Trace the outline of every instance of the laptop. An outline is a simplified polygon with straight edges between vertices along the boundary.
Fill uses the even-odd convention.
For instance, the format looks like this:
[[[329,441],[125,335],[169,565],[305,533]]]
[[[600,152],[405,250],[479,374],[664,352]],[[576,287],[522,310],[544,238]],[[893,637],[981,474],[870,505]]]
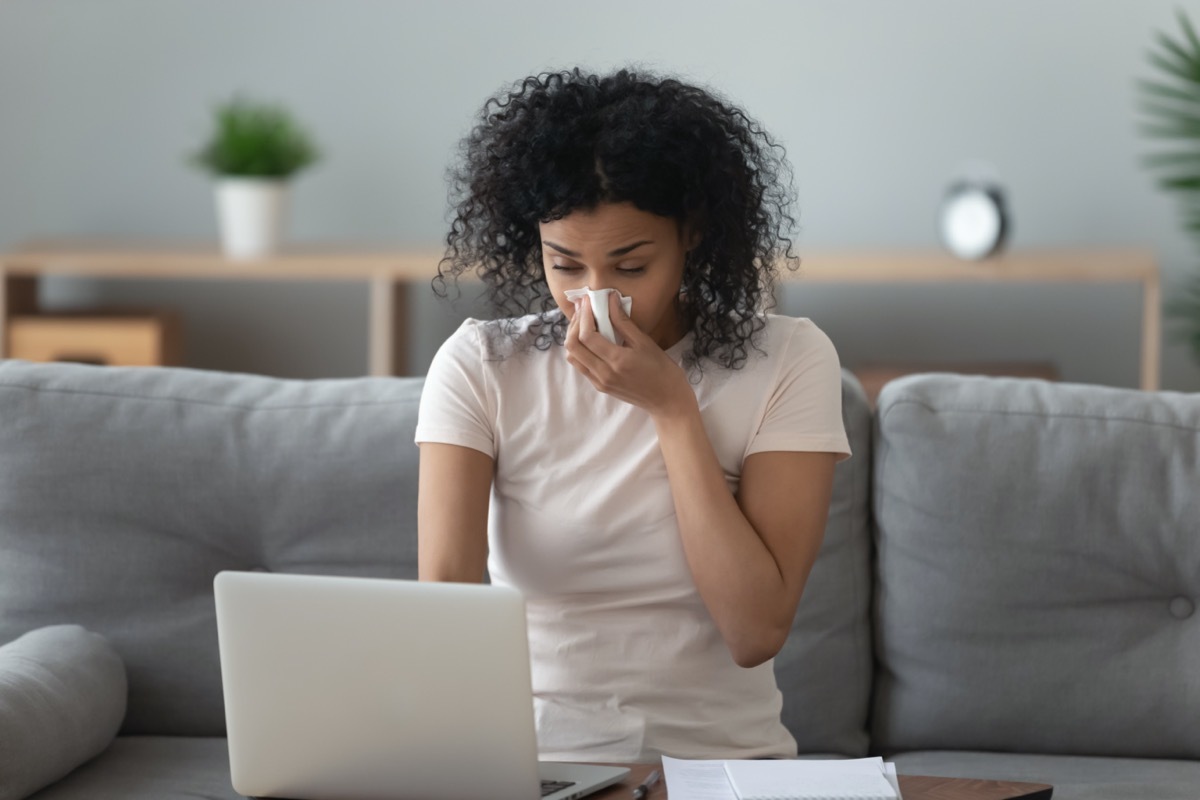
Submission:
[[[538,761],[524,601],[518,590],[495,585],[223,571],[214,580],[220,658],[233,789],[245,796],[302,800],[572,800],[625,779],[629,769]]]

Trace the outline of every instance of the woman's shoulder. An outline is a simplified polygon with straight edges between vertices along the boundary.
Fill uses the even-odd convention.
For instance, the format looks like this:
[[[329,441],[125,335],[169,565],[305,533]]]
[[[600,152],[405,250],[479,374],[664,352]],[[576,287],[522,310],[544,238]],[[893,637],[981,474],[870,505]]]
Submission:
[[[832,339],[809,317],[799,317],[771,314],[766,314],[765,337],[768,352],[774,351],[782,354],[787,353],[794,356],[800,353],[811,353],[815,351],[829,351],[833,349]]]
[[[543,314],[532,313],[524,316],[493,319],[466,318],[440,348],[461,356],[471,356],[485,362],[497,362],[506,360],[515,355],[539,349],[536,345],[550,339],[550,328],[555,321],[554,316],[562,313],[556,310]]]
[[[770,314],[764,314],[762,318],[764,324],[754,339],[754,345],[747,348],[748,354],[754,356],[750,361],[755,362],[759,368],[771,369],[783,362],[808,361],[815,357],[837,356],[829,336],[809,318]]]

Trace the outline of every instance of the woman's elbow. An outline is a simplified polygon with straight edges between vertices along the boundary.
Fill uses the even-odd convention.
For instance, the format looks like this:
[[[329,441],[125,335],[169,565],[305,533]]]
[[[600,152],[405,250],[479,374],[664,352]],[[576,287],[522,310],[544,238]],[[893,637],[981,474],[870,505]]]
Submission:
[[[731,653],[736,664],[740,667],[747,669],[759,666],[773,659],[780,651],[785,643],[791,626],[786,629],[775,629],[767,632],[753,640],[742,641],[737,647],[731,647]]]

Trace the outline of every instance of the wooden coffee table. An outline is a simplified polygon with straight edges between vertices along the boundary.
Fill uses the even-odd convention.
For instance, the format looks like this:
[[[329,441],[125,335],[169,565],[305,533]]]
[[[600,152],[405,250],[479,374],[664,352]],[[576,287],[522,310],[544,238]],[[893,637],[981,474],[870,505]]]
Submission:
[[[900,775],[899,780],[903,800],[1051,800],[1053,787],[1045,784],[1005,781]],[[596,800],[622,800],[630,797],[630,793],[653,769],[660,768],[653,764],[610,764],[630,768],[632,773],[622,782],[593,795]],[[647,795],[646,800],[667,800],[665,781],[660,780]]]

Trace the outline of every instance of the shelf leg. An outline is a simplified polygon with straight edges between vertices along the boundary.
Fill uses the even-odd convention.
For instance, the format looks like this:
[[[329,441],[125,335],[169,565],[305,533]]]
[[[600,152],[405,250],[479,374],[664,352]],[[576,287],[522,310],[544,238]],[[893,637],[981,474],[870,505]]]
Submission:
[[[405,318],[408,287],[405,282],[388,277],[376,277],[371,280],[370,293],[369,336],[368,356],[370,376],[399,376],[408,374],[408,326]]]
[[[1141,390],[1154,391],[1159,390],[1160,382],[1161,339],[1162,334],[1161,313],[1161,287],[1159,278],[1155,276],[1144,279],[1142,291],[1143,298],[1140,378]]]

